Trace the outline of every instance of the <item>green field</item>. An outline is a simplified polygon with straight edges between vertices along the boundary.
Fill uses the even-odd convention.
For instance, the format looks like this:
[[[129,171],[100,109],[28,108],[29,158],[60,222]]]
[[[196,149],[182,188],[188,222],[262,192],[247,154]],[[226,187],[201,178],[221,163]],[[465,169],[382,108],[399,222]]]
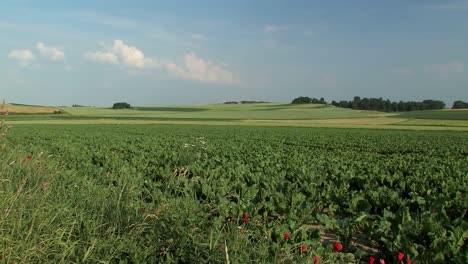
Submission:
[[[262,103],[258,104],[224,104],[160,107],[134,107],[130,109],[122,109],[118,110],[104,107],[47,107],[23,106],[25,113],[21,113],[21,105],[15,105],[17,114],[10,115],[9,119],[12,124],[176,124],[211,125],[252,126],[284,126],[317,127],[394,129],[427,130],[447,130],[468,131],[468,110],[453,111],[449,110],[408,112],[402,113],[388,113],[347,109],[337,107],[314,104],[297,105],[276,103]],[[44,112],[46,108],[50,113]]]
[[[417,111],[405,112],[400,114],[400,116],[405,118],[424,119],[435,119],[456,120],[468,120],[468,109],[462,109],[464,110],[459,109],[461,110],[435,110]]]
[[[274,127],[163,125],[16,125],[1,139],[0,174],[0,234],[1,242],[0,259],[6,263],[227,263],[227,257],[231,263],[312,263],[312,257],[319,256],[322,263],[366,263],[369,256],[385,259],[389,263],[395,263],[399,250],[416,263],[466,263],[467,218],[468,133],[463,132]],[[342,253],[332,249],[337,240],[344,246]],[[285,232],[291,236],[284,240]]]
[[[60,108],[65,112],[73,116],[99,118],[125,117],[138,118],[175,119],[219,119],[229,120],[252,119],[306,119],[329,118],[351,118],[364,117],[389,116],[390,114],[375,112],[356,111],[342,108],[328,107],[321,105],[295,105],[283,104],[263,103],[261,104],[225,105],[226,104],[212,105],[204,105],[185,107],[137,107],[130,109],[117,110],[109,108],[79,107],[71,108]]]

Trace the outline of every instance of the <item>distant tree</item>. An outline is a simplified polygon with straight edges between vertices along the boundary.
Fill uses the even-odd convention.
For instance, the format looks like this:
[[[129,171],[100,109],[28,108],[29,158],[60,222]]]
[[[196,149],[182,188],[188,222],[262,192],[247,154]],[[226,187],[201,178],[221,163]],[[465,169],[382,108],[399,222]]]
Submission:
[[[131,108],[130,104],[129,104],[125,102],[117,102],[119,103],[114,103],[113,107],[111,108],[116,109],[126,109]]]
[[[312,99],[309,97],[305,97],[301,96],[296,98],[290,103],[295,104],[307,104],[312,103]]]
[[[323,97],[319,99],[315,98],[306,97],[302,96],[296,98],[290,103],[295,104],[325,104],[327,103]]]
[[[228,101],[226,102],[222,103],[224,104],[238,104],[238,102],[234,101]]]
[[[384,100],[382,97],[378,98],[362,98],[358,96],[355,96],[352,101],[341,101],[339,102],[333,101],[332,104],[333,105],[345,108],[349,108],[363,110],[370,110],[390,112],[404,111],[427,110],[434,110],[441,109],[445,108],[445,102],[438,100],[433,100],[429,99],[421,102],[409,101],[406,102],[402,101],[396,102],[392,102],[388,99]],[[457,102],[457,106],[461,106],[461,104]]]
[[[468,102],[459,101],[455,101],[453,104],[452,109],[459,109],[468,108]]]

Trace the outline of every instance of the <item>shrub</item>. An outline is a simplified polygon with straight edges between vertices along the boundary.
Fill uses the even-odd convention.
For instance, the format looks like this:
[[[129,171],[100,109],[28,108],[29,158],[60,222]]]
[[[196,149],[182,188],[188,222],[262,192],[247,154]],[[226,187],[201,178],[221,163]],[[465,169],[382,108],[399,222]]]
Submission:
[[[127,109],[131,108],[131,105],[125,102],[117,102],[116,104],[115,102],[112,108],[115,109]]]

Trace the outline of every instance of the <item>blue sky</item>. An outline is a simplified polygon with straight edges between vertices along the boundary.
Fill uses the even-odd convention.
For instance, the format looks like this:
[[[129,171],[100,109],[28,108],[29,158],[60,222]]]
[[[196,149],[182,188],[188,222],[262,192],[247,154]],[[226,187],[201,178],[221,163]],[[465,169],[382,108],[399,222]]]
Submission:
[[[231,100],[258,100],[287,102],[298,96],[323,97],[328,100],[350,99],[356,95],[364,97],[381,97],[397,100],[441,99],[450,104],[455,100],[468,100],[468,0],[316,1],[243,0],[229,1],[204,0],[190,1],[126,1],[112,0],[53,1],[1,0],[0,5],[0,96],[11,102],[46,105],[66,105],[77,104],[103,106],[124,100],[134,105],[177,105],[215,103]]]

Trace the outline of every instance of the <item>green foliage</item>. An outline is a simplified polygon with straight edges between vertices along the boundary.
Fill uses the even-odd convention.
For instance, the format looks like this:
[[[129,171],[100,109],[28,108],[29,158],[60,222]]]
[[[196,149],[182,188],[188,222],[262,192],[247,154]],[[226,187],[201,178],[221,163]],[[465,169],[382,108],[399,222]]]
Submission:
[[[0,155],[0,208],[8,213],[0,214],[1,259],[6,262],[31,263],[37,262],[186,263],[225,263],[227,249],[231,263],[311,263],[312,256],[320,256],[322,263],[359,263],[372,253],[355,248],[352,242],[356,236],[364,237],[368,246],[378,251],[375,255],[393,263],[398,251],[406,252],[416,263],[465,263],[467,233],[466,208],[468,137],[467,133],[283,128],[240,127],[90,125],[23,126],[16,124],[14,133],[5,138],[7,146]],[[334,252],[331,245],[337,239],[345,246],[342,252]],[[284,231],[291,234],[290,240],[284,240]],[[28,162],[20,162],[29,154],[33,154]],[[325,238],[324,232],[333,234],[336,238]],[[248,214],[249,220],[243,224],[243,214]]]
[[[455,101],[453,104],[452,109],[459,109],[468,108],[468,104],[467,102],[459,101]]]
[[[301,96],[296,98],[290,103],[295,104],[326,104],[324,98],[317,99],[315,98],[305,97]]]
[[[111,108],[116,109],[126,109],[131,108],[130,104],[129,104],[125,102],[117,102],[119,103],[114,103],[113,107]]]
[[[433,110],[442,109],[446,107],[444,101],[428,99],[430,100],[423,100],[422,102],[408,101],[406,102],[402,101],[396,102],[392,102],[388,99],[385,100],[381,98],[360,98],[359,96],[355,96],[353,100],[349,101],[344,100],[337,102],[332,100],[332,105],[340,107],[356,109],[361,110],[369,110],[389,112],[402,112],[406,111],[427,110]]]

